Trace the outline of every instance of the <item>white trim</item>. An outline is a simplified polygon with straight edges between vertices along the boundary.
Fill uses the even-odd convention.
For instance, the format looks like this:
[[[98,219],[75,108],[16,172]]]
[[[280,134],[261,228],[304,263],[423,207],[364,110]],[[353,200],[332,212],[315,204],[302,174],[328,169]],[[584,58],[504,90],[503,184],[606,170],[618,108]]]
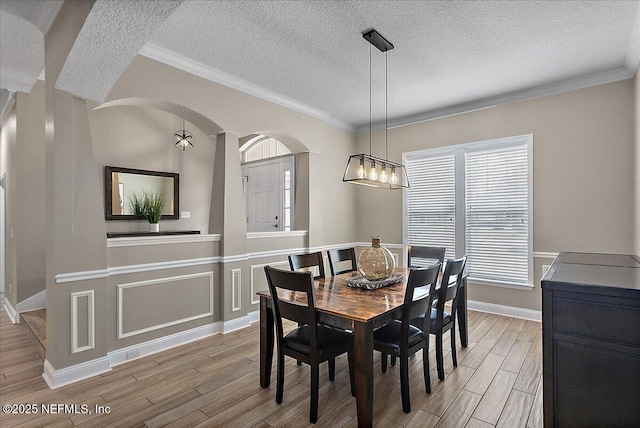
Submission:
[[[632,78],[633,74],[626,66],[617,69],[553,83],[469,102],[394,119],[388,121],[388,129],[410,125],[455,115],[469,113],[475,111],[528,100],[571,91],[605,84]],[[384,130],[386,124],[382,121],[372,124],[372,131]],[[359,127],[354,131],[357,135],[369,132],[369,125]]]
[[[221,242],[222,234],[193,234],[191,235],[178,235],[156,236],[134,237],[129,237],[107,238],[107,248],[130,247],[153,245],[171,245],[189,243],[187,244],[202,242]]]
[[[278,250],[274,250],[258,252],[248,253],[247,255],[247,259],[255,259],[267,257],[282,256],[287,256],[292,254],[315,252],[310,249],[306,247],[303,248],[293,248]]]
[[[117,338],[118,340],[175,325],[203,318],[209,316],[213,316],[214,308],[214,290],[213,271],[208,272],[161,278],[117,285]],[[209,309],[207,312],[176,320],[124,333],[124,315],[123,311],[124,289],[146,286],[163,284],[196,278],[209,277],[209,290],[210,294],[209,301]]]
[[[259,303],[259,298],[256,297],[256,292],[254,288],[254,268],[263,268],[266,266],[270,266],[285,265],[289,266],[288,261],[282,261],[278,262],[259,264],[250,266],[250,297],[251,295],[250,303],[253,305]]]
[[[107,356],[99,358],[61,369],[55,370],[46,359],[44,363],[44,372],[42,376],[50,389],[55,389],[73,383],[101,374],[110,371],[111,367]]]
[[[108,269],[100,269],[102,270],[85,271],[79,272],[65,273],[57,274],[55,277],[55,282],[59,284],[60,283],[83,281],[87,280],[100,279],[108,277],[110,273]]]
[[[71,353],[73,354],[96,348],[95,347],[95,311],[94,290],[86,290],[88,291],[74,292],[70,294],[71,302]],[[87,297],[87,345],[78,348],[78,315],[77,311],[78,301],[80,297]]]
[[[228,263],[239,262],[248,260],[248,254],[241,254],[237,255],[227,256],[222,257],[222,263]]]
[[[46,34],[55,20],[65,0],[49,0],[47,1],[40,1],[34,12],[31,22],[44,34]]]
[[[638,8],[635,19],[634,25],[630,39],[629,47],[628,48],[625,63],[625,67],[628,72],[633,76],[637,69],[640,62],[640,8]]]
[[[260,319],[260,311],[258,310],[250,312],[247,314],[247,318],[249,319],[250,324],[252,324],[259,321]]]
[[[535,258],[539,258],[554,259],[558,257],[559,253],[553,252],[533,252],[533,257]]]
[[[286,237],[304,237],[308,235],[308,230],[295,230],[293,231],[285,231],[263,232],[249,232],[245,235],[247,235],[247,239],[277,238]]]
[[[332,116],[328,113],[309,106],[228,74],[154,44],[147,43],[137,52],[139,54],[208,80],[268,101],[303,114],[320,120],[327,124],[351,133],[355,132],[355,127]]]
[[[143,272],[179,268],[214,264],[219,262],[223,259],[220,257],[208,257],[204,258],[177,260],[151,263],[134,265],[128,265],[112,267],[108,268],[109,274],[110,276],[115,275],[120,275]]]
[[[490,313],[524,319],[534,321],[541,322],[542,318],[542,312],[540,311],[517,307],[501,305],[492,303],[468,300],[468,309],[476,311]]]
[[[20,320],[19,314],[11,304],[10,300],[6,298],[4,300],[4,308],[8,316],[14,325],[15,324],[19,324]]]
[[[66,273],[56,275],[55,279],[56,283],[64,283],[104,278],[112,276],[161,270],[180,268],[214,264],[222,261],[222,257],[207,257],[205,258],[167,261],[141,264],[110,267],[104,270]]]
[[[241,310],[241,292],[242,286],[241,279],[242,269],[237,268],[231,270],[231,295],[232,299],[231,306],[231,312],[235,312]],[[236,293],[237,295],[237,302],[236,299]]]
[[[17,304],[17,311],[18,313],[40,309],[46,308],[46,290],[44,290],[32,296]]]
[[[224,321],[223,324],[222,333],[225,334],[233,332],[250,326],[250,319],[248,315],[241,317],[232,320]]]
[[[515,289],[524,290],[528,291],[534,288],[534,285],[530,283],[524,284],[512,282],[499,281],[468,277],[468,282],[474,284],[486,286],[493,286],[497,287]]]
[[[112,367],[134,360],[132,359],[127,359],[127,354],[132,351],[138,351],[139,355],[136,359],[167,350],[179,346],[198,340],[217,334],[221,333],[222,322],[218,321],[213,323],[183,331],[166,336],[112,351],[107,354]]]
[[[402,244],[398,244],[388,243],[381,242],[381,246],[391,249],[403,249],[406,247]],[[369,242],[358,242],[353,244],[354,246],[363,247],[371,247],[371,243]]]
[[[0,105],[0,126],[3,126],[7,117],[11,110],[15,101],[16,93],[12,91],[8,91],[8,96],[4,101],[2,105]]]

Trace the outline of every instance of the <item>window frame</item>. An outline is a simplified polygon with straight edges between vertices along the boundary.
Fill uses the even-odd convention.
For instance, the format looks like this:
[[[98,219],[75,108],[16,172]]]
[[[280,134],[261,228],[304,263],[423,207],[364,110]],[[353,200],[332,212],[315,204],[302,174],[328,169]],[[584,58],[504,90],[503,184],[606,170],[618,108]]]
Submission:
[[[453,154],[455,167],[455,247],[456,257],[462,257],[466,252],[466,164],[465,153],[501,148],[504,148],[526,144],[527,152],[527,197],[528,201],[527,214],[527,262],[528,268],[526,284],[504,281],[475,278],[470,274],[469,279],[478,284],[520,289],[532,289],[534,285],[533,226],[533,133],[501,138],[419,150],[403,153],[403,164],[406,168],[410,160],[448,154]],[[408,243],[408,189],[403,189],[403,246],[406,255]]]

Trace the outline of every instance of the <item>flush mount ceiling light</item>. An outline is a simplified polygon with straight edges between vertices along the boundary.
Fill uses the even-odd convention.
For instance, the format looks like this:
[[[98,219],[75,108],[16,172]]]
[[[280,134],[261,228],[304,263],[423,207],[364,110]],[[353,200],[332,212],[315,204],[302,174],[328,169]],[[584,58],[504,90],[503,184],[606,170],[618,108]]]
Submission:
[[[369,154],[356,154],[349,157],[343,178],[343,182],[347,182],[372,187],[388,189],[400,189],[409,187],[409,182],[404,165],[394,162],[388,160],[387,121],[387,52],[395,47],[374,29],[373,29],[363,34],[364,39],[370,43],[370,55],[369,59],[370,77],[370,121],[369,144]],[[381,52],[385,53],[385,159],[372,156],[372,128],[371,105],[372,94],[371,79],[372,74],[371,69],[371,55],[372,49],[371,45],[377,47]]]
[[[177,131],[175,134],[176,141],[175,145],[178,150],[185,151],[190,150],[193,146],[193,135],[189,132],[185,130],[185,121],[183,117],[183,125],[182,130]]]

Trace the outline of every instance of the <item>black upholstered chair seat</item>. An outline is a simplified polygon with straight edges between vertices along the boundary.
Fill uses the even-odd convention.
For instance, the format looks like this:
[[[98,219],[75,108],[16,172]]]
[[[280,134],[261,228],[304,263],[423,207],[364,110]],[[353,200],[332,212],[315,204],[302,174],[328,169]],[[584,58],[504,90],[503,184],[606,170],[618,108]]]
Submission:
[[[401,322],[397,320],[394,322],[390,323],[374,332],[374,341],[376,349],[386,348],[385,354],[394,354],[399,355],[400,351],[401,333]],[[410,324],[408,343],[410,347],[419,343],[423,338],[422,330],[411,325]]]
[[[437,309],[432,307],[430,315],[430,328],[433,333],[436,329],[437,315]],[[413,319],[411,321],[412,326],[419,328],[423,328],[424,324],[424,316],[420,316]],[[447,324],[451,322],[451,316],[448,312],[444,312],[443,317],[443,324]]]
[[[318,350],[320,357],[325,353],[332,353],[337,348],[347,349],[353,344],[353,335],[342,330],[321,324],[317,324],[318,346]],[[285,336],[283,342],[284,346],[305,354],[311,354],[311,346],[310,329],[308,325],[304,325],[293,330]]]

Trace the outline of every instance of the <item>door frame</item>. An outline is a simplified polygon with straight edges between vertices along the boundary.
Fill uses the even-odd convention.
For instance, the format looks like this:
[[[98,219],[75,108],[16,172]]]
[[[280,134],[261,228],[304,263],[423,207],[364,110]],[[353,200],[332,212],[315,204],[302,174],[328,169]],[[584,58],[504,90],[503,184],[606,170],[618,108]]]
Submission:
[[[6,281],[6,173],[2,173],[0,176],[0,304],[4,304]]]

